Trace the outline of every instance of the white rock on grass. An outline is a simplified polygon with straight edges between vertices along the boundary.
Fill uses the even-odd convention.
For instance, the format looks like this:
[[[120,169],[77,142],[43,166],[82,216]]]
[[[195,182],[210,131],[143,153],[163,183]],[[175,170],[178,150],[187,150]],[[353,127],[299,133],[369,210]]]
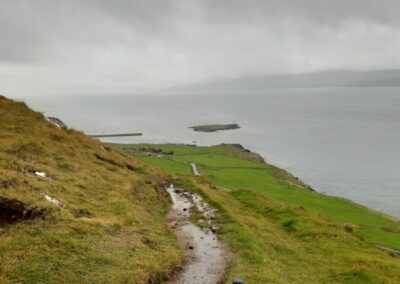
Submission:
[[[49,177],[48,176],[45,172],[35,172],[34,174],[37,176],[45,178]]]
[[[39,171],[29,170],[28,171],[28,172],[38,177],[51,180],[52,179],[47,173]]]
[[[62,202],[53,197],[50,196],[44,193],[41,193],[41,195],[45,197],[46,200],[56,205],[61,207],[65,207],[65,204]]]

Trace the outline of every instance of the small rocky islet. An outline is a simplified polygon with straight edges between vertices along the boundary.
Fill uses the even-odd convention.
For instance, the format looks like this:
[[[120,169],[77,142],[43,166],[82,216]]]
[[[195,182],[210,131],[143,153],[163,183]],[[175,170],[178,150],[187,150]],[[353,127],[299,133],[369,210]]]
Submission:
[[[224,130],[230,130],[239,129],[240,127],[239,125],[235,123],[236,124],[219,124],[201,125],[188,127],[191,128],[195,131],[200,132],[214,132]]]

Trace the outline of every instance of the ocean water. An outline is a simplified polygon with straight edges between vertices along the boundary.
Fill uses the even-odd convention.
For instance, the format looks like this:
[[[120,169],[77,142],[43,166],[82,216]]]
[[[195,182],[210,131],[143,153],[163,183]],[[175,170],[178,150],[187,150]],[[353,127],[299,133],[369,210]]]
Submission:
[[[263,156],[268,162],[288,170],[309,184],[318,191],[350,199],[356,202],[392,215],[400,217],[400,87],[380,88],[326,88],[249,90],[245,92],[222,92],[166,94],[137,94],[129,96],[105,96],[37,97],[25,98],[26,103],[38,111],[43,111],[46,115],[58,117],[70,126],[90,134],[101,134],[125,132],[142,132],[144,136],[138,137],[108,138],[104,141],[131,143],[151,142],[156,143],[195,143],[199,145],[210,145],[222,143],[239,143]],[[237,130],[208,133],[195,132],[187,127],[195,125],[214,123],[237,123],[242,127]]]

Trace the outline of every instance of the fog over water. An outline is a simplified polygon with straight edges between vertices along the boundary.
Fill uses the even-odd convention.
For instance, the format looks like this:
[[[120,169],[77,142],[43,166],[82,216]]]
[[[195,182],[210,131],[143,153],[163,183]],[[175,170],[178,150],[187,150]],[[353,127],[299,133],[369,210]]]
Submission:
[[[379,88],[318,88],[253,90],[245,93],[239,92],[212,92],[192,94],[178,94],[88,97],[34,97],[26,98],[27,103],[36,110],[44,111],[46,115],[57,116],[70,126],[90,134],[97,134],[127,132],[144,132],[143,137],[108,138],[110,142],[140,143],[144,142],[161,143],[191,143],[195,141],[199,145],[210,145],[222,143],[240,143],[263,156],[268,162],[286,169],[310,184],[318,191],[347,198],[367,206],[400,217],[400,146],[400,87],[381,87]],[[213,133],[194,132],[189,126],[214,123],[239,123],[242,129]]]

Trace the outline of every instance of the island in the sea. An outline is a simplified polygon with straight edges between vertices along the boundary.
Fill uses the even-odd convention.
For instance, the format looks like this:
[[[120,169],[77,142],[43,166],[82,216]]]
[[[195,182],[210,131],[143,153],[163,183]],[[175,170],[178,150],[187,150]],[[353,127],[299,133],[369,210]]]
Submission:
[[[206,132],[215,132],[221,130],[229,130],[238,129],[241,127],[237,124],[212,124],[208,125],[203,125],[188,127],[191,128],[195,131]]]

